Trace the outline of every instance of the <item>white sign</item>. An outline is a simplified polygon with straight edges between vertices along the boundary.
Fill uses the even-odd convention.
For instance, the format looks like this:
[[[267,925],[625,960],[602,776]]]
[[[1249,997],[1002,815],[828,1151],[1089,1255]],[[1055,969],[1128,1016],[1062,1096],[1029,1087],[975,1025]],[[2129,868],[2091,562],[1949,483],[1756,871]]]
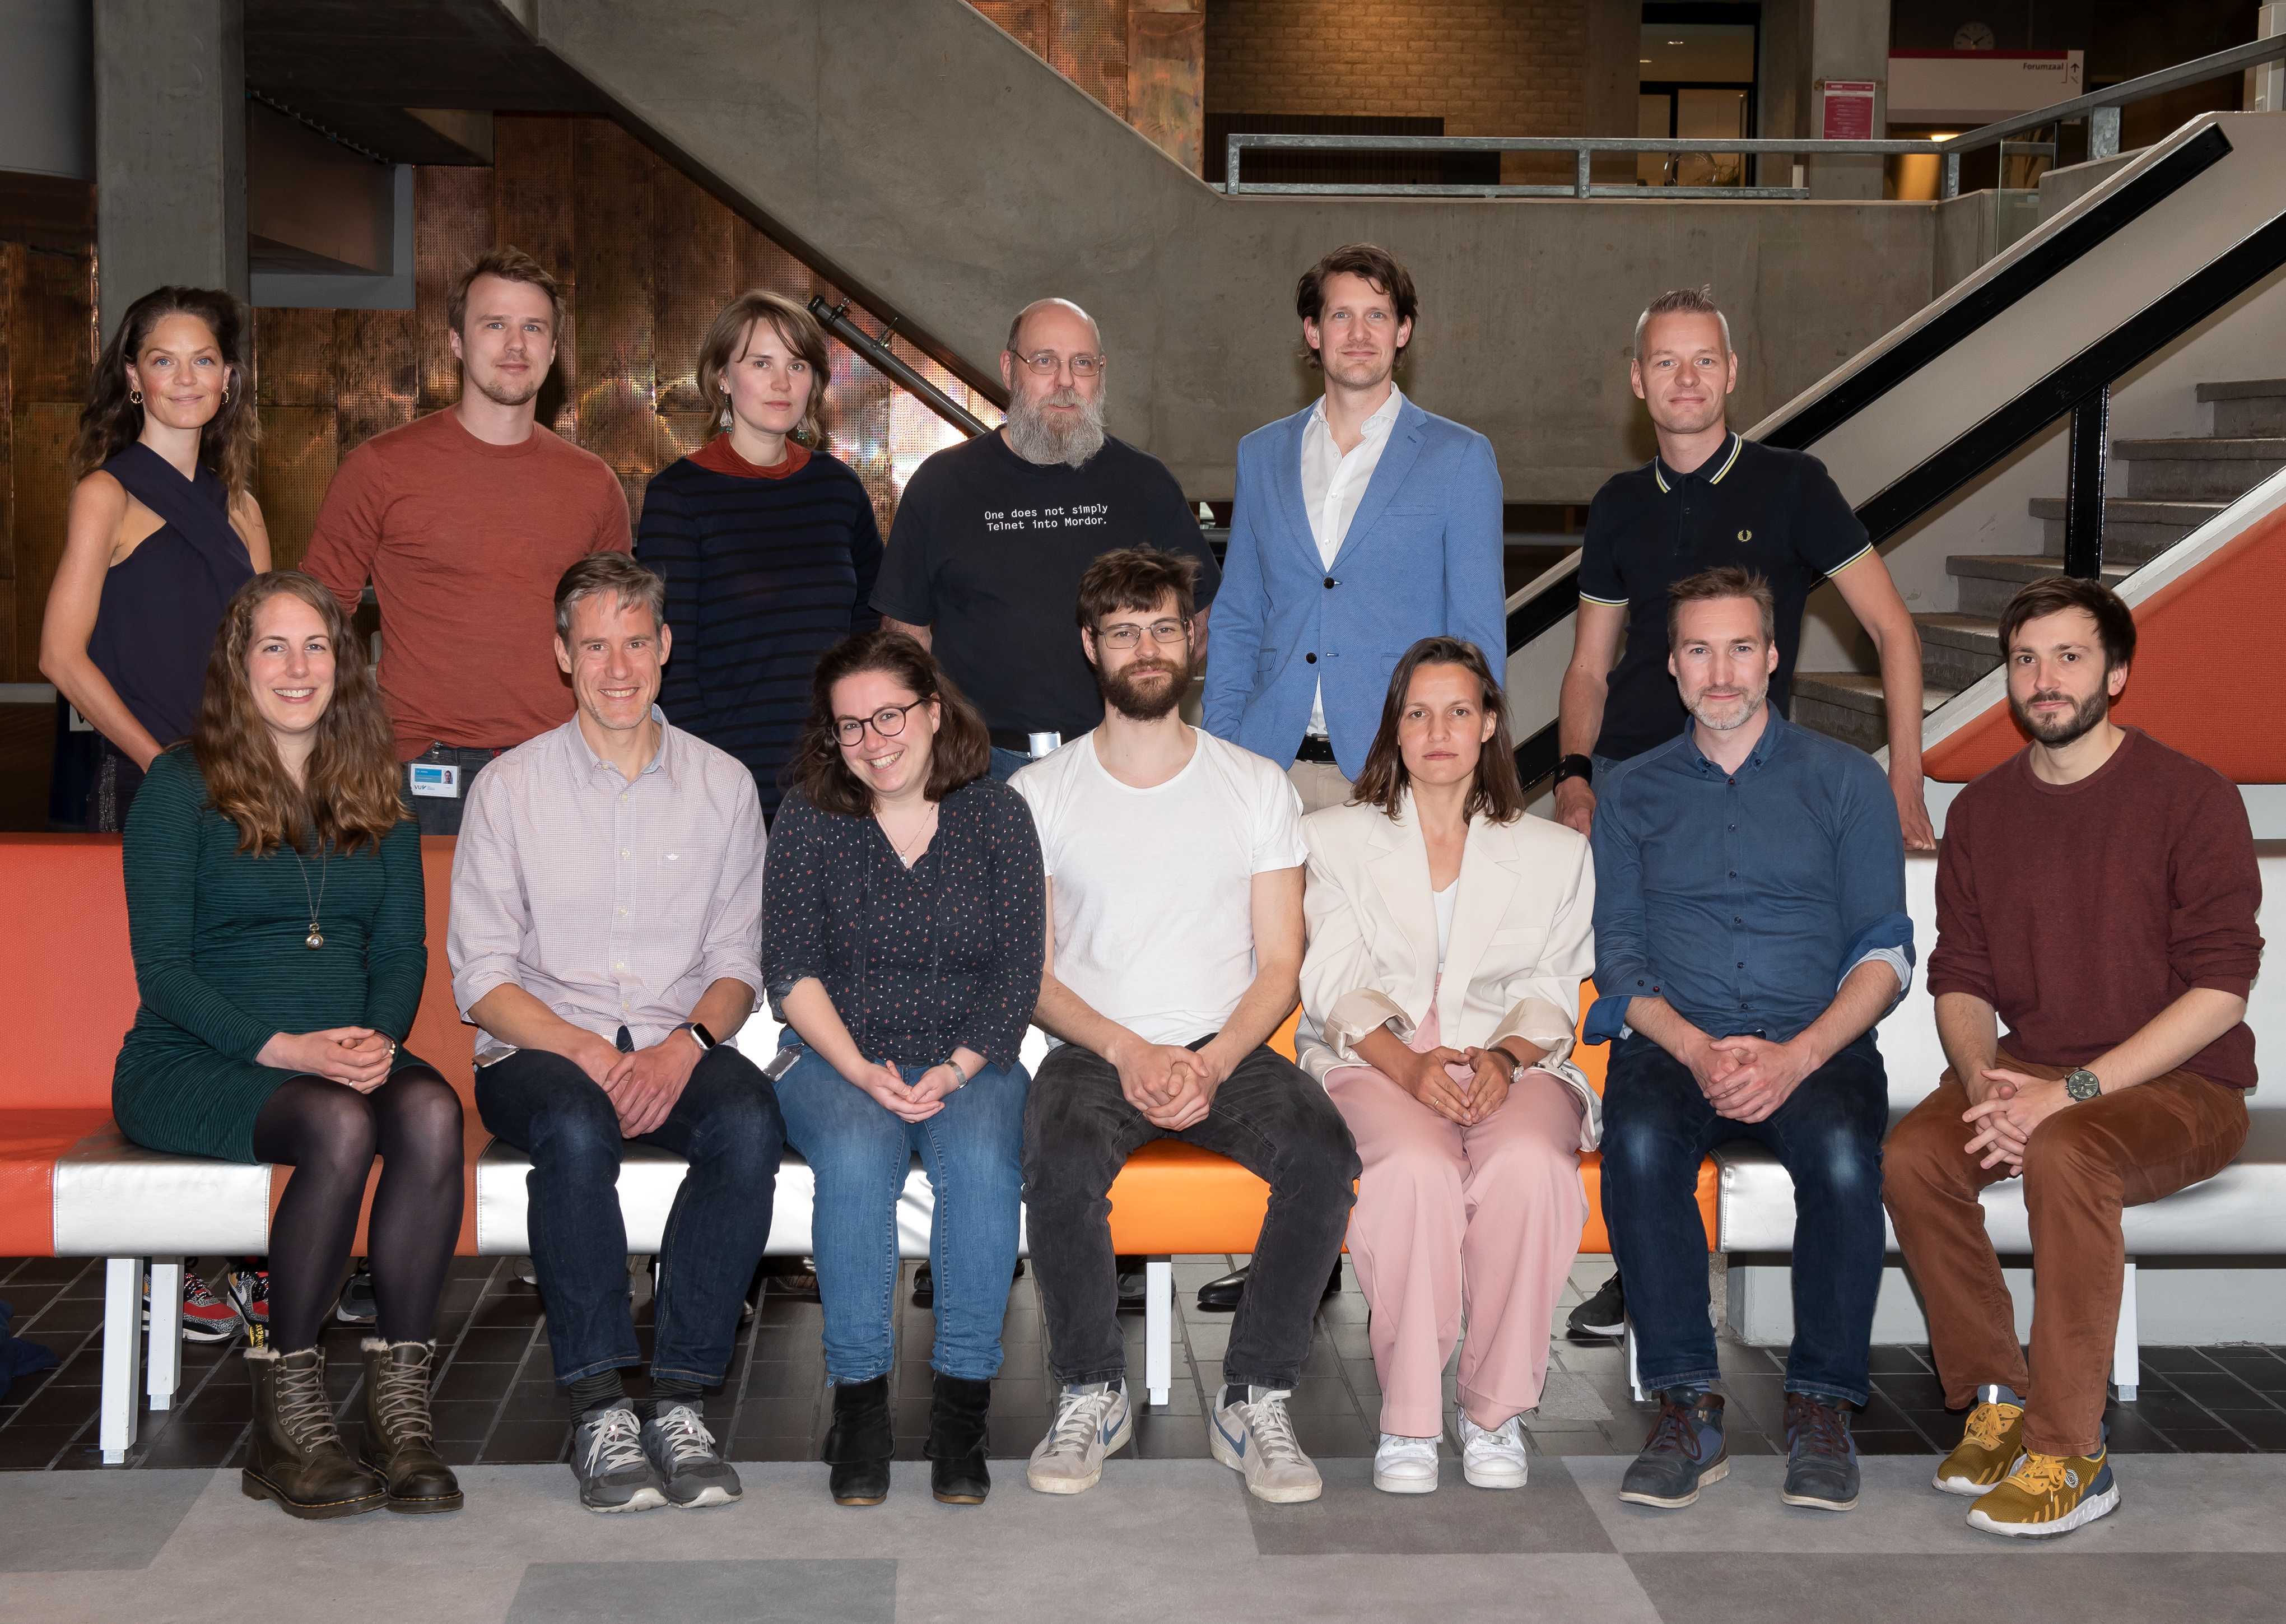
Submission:
[[[2067,101],[2085,92],[2083,51],[2013,53],[1983,51],[1891,51],[1888,60],[1888,118],[1891,122],[1976,124]]]

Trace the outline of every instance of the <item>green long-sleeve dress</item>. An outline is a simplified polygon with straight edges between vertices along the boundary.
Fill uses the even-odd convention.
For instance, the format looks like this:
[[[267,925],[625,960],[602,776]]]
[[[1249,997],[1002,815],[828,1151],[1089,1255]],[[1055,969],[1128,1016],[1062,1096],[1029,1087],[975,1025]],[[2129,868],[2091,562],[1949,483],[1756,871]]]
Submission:
[[[205,779],[187,745],[156,757],[130,813],[123,842],[131,947],[141,1004],[114,1068],[114,1116],[128,1139],[152,1149],[253,1163],[254,1123],[272,1092],[295,1073],[258,1064],[256,1058],[272,1035],[363,1025],[401,1042],[410,1031],[426,972],[422,874],[417,827],[409,818],[356,853],[241,855],[236,825],[209,804]],[[309,948],[311,905],[323,880],[318,920],[324,945]],[[400,1046],[396,1068],[422,1064]]]

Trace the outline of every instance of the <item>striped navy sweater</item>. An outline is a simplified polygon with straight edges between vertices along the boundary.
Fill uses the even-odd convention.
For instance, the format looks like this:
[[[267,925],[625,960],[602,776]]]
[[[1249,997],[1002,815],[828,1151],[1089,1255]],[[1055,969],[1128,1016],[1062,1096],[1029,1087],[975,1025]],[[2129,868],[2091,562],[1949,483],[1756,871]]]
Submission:
[[[807,712],[810,679],[819,654],[850,632],[879,623],[868,603],[884,551],[870,497],[853,469],[820,452],[783,477],[725,473],[686,456],[663,470],[649,483],[636,546],[637,558],[663,575],[673,643],[659,700],[670,721],[736,757],[753,772],[765,813],[774,813],[783,792],[779,781]]]

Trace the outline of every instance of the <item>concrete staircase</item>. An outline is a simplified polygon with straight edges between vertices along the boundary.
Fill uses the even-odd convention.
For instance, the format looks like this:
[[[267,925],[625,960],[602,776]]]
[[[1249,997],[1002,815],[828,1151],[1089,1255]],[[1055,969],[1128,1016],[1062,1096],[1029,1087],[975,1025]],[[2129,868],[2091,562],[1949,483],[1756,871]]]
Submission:
[[[2106,508],[2103,579],[2115,585],[2286,463],[2286,378],[2202,383],[2196,399],[2213,407],[2213,433],[2190,438],[2114,441]],[[2062,568],[2065,501],[2061,495],[2031,499],[2030,515],[2043,524],[2043,551],[2036,555],[1960,555],[1949,557],[1946,570],[1958,584],[1958,610],[1914,615],[1923,642],[1924,706],[1932,710],[2000,664],[1997,618],[2019,586]],[[1793,720],[1873,752],[1886,745],[1886,712],[1878,676],[1852,673],[1797,673],[1793,682]]]

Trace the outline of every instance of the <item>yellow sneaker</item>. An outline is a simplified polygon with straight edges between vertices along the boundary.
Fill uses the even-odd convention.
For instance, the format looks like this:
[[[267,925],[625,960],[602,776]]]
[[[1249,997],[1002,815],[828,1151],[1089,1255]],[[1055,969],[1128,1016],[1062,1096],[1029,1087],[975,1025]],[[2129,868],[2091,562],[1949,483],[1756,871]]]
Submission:
[[[1967,1418],[1962,1440],[1942,1462],[1934,1479],[1935,1487],[1947,1493],[1980,1498],[2003,1481],[2020,1453],[2023,1404],[2011,1388],[1995,1384],[1977,1389],[1977,1401]]]
[[[2108,1459],[2108,1449],[2100,1447],[2096,1455],[2062,1457],[2030,1453],[2022,1455],[2005,1481],[1978,1500],[1966,1518],[1972,1527],[2009,1537],[2050,1537],[2063,1534],[2116,1510],[2121,1499]]]

